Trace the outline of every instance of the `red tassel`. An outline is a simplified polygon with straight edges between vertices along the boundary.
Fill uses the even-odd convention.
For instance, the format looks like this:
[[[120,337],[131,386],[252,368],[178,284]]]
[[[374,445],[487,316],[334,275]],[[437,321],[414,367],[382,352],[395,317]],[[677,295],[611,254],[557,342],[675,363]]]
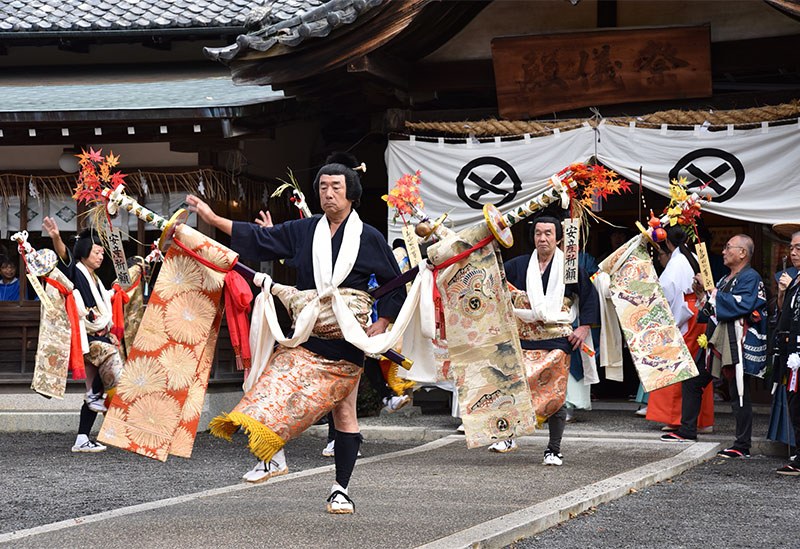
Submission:
[[[58,282],[47,277],[43,277],[45,281],[62,294],[65,298],[66,311],[70,322],[71,333],[69,365],[73,379],[78,380],[86,378],[82,353],[79,322],[81,322],[78,313],[74,295]]]
[[[251,363],[251,351],[249,345],[249,323],[247,315],[250,311],[250,306],[253,296],[249,285],[241,275],[234,271],[228,271],[225,276],[225,301],[226,315],[231,342],[236,358],[237,370],[249,370]]]

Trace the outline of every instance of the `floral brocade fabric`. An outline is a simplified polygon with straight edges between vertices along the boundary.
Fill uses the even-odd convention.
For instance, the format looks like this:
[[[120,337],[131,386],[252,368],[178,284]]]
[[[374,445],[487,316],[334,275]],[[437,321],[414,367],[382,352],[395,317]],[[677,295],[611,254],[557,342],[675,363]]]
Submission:
[[[569,336],[573,332],[572,325],[547,324],[540,322],[528,323],[523,321],[515,315],[515,318],[520,339],[527,341],[536,341]],[[527,292],[517,289],[509,284],[511,295],[512,307],[518,309],[531,309],[530,301]],[[572,306],[573,300],[571,297],[565,297],[562,312],[569,312]]]
[[[534,408],[539,418],[548,418],[558,411],[565,402],[570,363],[570,355],[559,349],[552,350],[523,350],[523,363],[531,392]]]
[[[253,387],[245,395],[233,411],[242,413],[262,424],[286,442],[296,437],[339,404],[357,385],[361,371],[360,367],[348,361],[327,359],[302,347],[291,348],[278,346],[267,368]]]
[[[290,314],[293,321],[292,327],[295,327],[294,323],[298,316],[307,305],[317,297],[318,293],[316,289],[306,290],[299,290],[295,287],[275,284],[272,289],[272,293],[280,299]],[[312,331],[312,336],[323,339],[343,339],[343,335],[333,311],[331,296],[320,299],[320,313]],[[349,288],[341,288],[339,292],[347,303],[348,307],[362,327],[366,326],[372,310],[374,299],[366,292]]]
[[[54,307],[51,309],[40,306],[40,320],[38,340],[34,371],[31,389],[44,396],[63,399],[65,391],[69,369],[71,325],[66,310],[66,302],[64,296],[49,284],[45,284],[45,291]],[[48,276],[65,287],[69,291],[73,290],[73,285],[66,276],[56,268]]]
[[[649,392],[697,376],[698,372],[694,361],[674,320],[671,310],[658,281],[654,268],[644,244],[640,240],[616,272],[612,273],[609,291],[635,366],[644,390]],[[624,246],[603,263],[614,264]]]
[[[98,373],[101,377],[104,387],[107,391],[116,387],[120,379],[125,364],[122,358],[118,347],[109,343],[98,341],[91,341],[89,344],[89,353],[84,355],[84,361],[93,365],[98,369]]]
[[[145,308],[143,301],[145,283],[141,265],[136,264],[128,269],[130,280],[139,282],[133,288],[126,290],[129,297],[129,302],[124,305],[124,338],[125,344],[121,348],[123,352],[123,358],[126,358],[125,350],[132,348],[135,337],[143,317]]]
[[[494,240],[438,273],[437,285],[441,294],[449,362],[449,376],[455,382],[468,447],[472,448],[530,434],[535,431],[535,415],[527,380],[522,363],[522,355],[507,283],[498,246]],[[469,249],[489,235],[488,227],[483,223],[460,232],[455,237],[439,242],[428,250],[429,258],[437,265]]]
[[[191,454],[209,377],[222,313],[221,301],[225,273],[205,266],[174,243],[167,252],[159,276],[128,356],[128,360],[107,413],[98,438],[102,442],[162,461],[170,454],[188,458]],[[237,257],[235,253],[184,224],[176,229],[176,238],[186,247],[207,261],[225,270],[230,269]]]

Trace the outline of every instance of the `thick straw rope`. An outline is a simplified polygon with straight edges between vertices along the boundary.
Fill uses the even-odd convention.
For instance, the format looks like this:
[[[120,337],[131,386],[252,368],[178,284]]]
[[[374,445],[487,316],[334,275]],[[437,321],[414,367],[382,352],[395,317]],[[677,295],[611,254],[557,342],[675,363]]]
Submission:
[[[663,124],[674,126],[691,126],[708,122],[712,127],[731,125],[757,125],[764,122],[792,119],[800,116],[800,100],[796,99],[788,103],[778,105],[736,110],[709,111],[705,110],[685,111],[675,109],[657,112],[636,117],[604,118],[606,124],[623,126],[635,121],[637,126],[659,126]],[[431,132],[458,135],[473,135],[477,137],[532,134],[551,134],[554,129],[567,130],[580,127],[586,122],[594,126],[600,121],[599,117],[579,119],[572,119],[557,121],[518,121],[494,120],[447,122],[406,122],[405,126],[411,132]]]

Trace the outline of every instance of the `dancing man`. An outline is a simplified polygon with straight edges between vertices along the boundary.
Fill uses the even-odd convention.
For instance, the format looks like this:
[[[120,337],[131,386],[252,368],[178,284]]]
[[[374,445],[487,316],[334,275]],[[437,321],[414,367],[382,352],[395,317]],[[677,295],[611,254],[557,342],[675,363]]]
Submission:
[[[563,464],[561,444],[566,418],[566,389],[572,351],[581,349],[592,325],[599,323],[599,297],[584,268],[579,267],[578,283],[564,285],[564,253],[557,247],[562,237],[562,223],[554,217],[540,214],[532,223],[531,234],[535,247],[534,253],[517,257],[504,264],[508,282],[518,290],[526,292],[530,305],[530,311],[515,309],[518,320],[525,372],[529,380],[537,416],[543,419],[549,417],[549,442],[543,458],[543,464],[559,466]],[[493,452],[505,453],[516,449],[516,440],[510,439],[495,443],[488,448]],[[575,317],[577,311],[578,327],[573,330],[572,323]],[[577,297],[577,307],[572,306]]]
[[[324,323],[322,311],[309,340],[294,348],[279,345],[257,381],[231,413],[211,422],[212,433],[228,438],[240,425],[249,433],[251,450],[261,461],[244,477],[247,482],[258,482],[287,472],[282,446],[332,410],[336,428],[335,443],[336,481],[328,498],[328,513],[354,513],[348,486],[361,441],[356,414],[357,387],[364,361],[364,353],[343,338],[343,329],[331,314]],[[231,247],[241,254],[242,259],[260,261],[290,259],[296,269],[296,288],[300,296],[308,296],[307,303],[332,286],[338,287],[362,328],[367,325],[372,301],[366,293],[371,273],[382,284],[400,275],[394,256],[382,235],[374,228],[363,223],[356,212],[362,191],[355,158],[345,154],[333,154],[318,172],[313,185],[324,214],[271,226],[270,216],[262,212],[260,224],[234,222],[214,214],[210,207],[194,196],[187,197],[188,204],[204,221],[231,236]],[[381,298],[378,305],[378,320],[365,329],[368,336],[382,333],[401,308],[405,293],[402,287]],[[302,307],[294,304],[291,311],[296,320]],[[321,308],[330,307],[330,297],[319,301]]]

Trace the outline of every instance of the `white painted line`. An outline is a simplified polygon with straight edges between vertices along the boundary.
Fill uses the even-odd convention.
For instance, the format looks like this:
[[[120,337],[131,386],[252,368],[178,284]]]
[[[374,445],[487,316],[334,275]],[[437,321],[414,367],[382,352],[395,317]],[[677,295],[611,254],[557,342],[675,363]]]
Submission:
[[[251,489],[255,489],[294,479],[307,477],[334,470],[335,465],[328,465],[285,475],[260,484],[243,483],[135,505],[61,521],[27,529],[0,534],[0,543],[57,531],[73,527],[166,507],[181,504],[208,497],[228,494]],[[464,438],[455,435],[421,445],[417,447],[359,459],[360,464],[374,463],[408,455],[434,450]]]
[[[560,496],[494,519],[418,547],[418,549],[491,548],[502,548],[519,539],[532,536],[596,505],[616,499],[630,493],[631,488],[638,490],[674,476],[714,456],[721,444],[698,442],[686,445],[686,449],[674,457],[654,462],[572,491]]]

